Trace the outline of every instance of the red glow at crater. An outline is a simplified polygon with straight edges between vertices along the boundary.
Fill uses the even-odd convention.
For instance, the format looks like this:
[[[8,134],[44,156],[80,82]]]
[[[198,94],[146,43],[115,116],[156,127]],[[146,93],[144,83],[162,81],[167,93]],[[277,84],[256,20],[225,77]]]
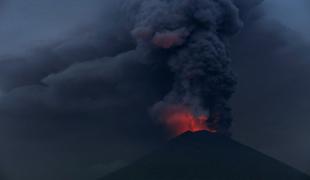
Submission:
[[[208,116],[204,114],[195,115],[195,114],[191,112],[188,108],[181,106],[174,106],[166,109],[162,115],[164,123],[168,129],[171,134],[171,136],[176,136],[188,131],[194,132],[199,131],[205,130],[214,133],[217,131],[208,127],[207,124]]]

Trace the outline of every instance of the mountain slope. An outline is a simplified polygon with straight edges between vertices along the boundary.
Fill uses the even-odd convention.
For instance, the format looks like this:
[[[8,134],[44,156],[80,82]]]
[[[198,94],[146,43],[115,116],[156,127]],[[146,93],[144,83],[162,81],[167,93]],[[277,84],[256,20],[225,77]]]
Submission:
[[[301,172],[265,155],[254,150],[246,146],[240,144],[227,137],[219,135],[211,134],[205,131],[193,133],[186,133],[170,141],[167,145],[155,152],[122,169],[103,178],[102,180],[310,180],[308,176]]]

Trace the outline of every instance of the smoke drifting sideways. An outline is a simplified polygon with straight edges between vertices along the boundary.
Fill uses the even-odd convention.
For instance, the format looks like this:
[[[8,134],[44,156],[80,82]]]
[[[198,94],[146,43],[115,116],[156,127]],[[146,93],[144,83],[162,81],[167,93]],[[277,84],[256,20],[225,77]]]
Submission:
[[[214,0],[182,0],[163,1],[155,0],[151,1],[137,0],[135,1],[125,2],[123,6],[129,15],[129,21],[133,21],[133,30],[131,31],[137,42],[137,48],[151,54],[155,52],[166,55],[161,59],[144,59],[148,63],[157,63],[163,60],[173,74],[173,83],[172,88],[168,94],[159,102],[154,105],[152,109],[153,114],[164,122],[168,120],[161,114],[171,107],[180,106],[187,109],[195,117],[208,116],[207,121],[206,129],[213,129],[211,131],[226,132],[231,122],[230,108],[228,107],[227,102],[234,91],[235,79],[230,67],[230,61],[229,52],[226,48],[228,38],[237,32],[242,25],[237,8],[232,1],[228,0],[212,1]],[[180,123],[191,123],[190,118],[188,122],[180,121]]]
[[[136,108],[145,110],[150,107],[153,114],[163,121],[160,115],[166,108],[177,105],[186,108],[196,116],[204,115],[208,116],[207,127],[213,131],[226,132],[231,122],[230,110],[227,103],[234,90],[236,82],[230,67],[230,59],[227,44],[228,38],[237,32],[242,25],[237,8],[231,0],[182,0],[164,1],[154,0],[150,1],[136,0],[134,1],[115,1],[113,5],[121,4],[121,8],[111,13],[118,14],[115,19],[107,19],[111,26],[101,31],[102,35],[95,37],[91,40],[87,39],[86,46],[95,47],[81,49],[73,41],[74,46],[60,43],[51,48],[40,50],[35,57],[25,58],[23,60],[11,58],[1,61],[1,88],[4,93],[1,97],[0,112],[7,118],[13,117],[17,119],[24,117],[32,119],[40,119],[45,118],[46,113],[52,114],[53,119],[60,119],[81,116],[76,114],[92,112],[100,117],[105,116],[97,109],[110,109],[129,109],[128,104],[137,103]],[[95,38],[105,38],[101,45],[94,45]],[[146,98],[141,100],[140,94],[145,94]],[[123,16],[119,15],[123,12]]]
[[[81,170],[85,168],[85,161],[92,165],[98,161],[112,163],[116,158],[126,162],[136,154],[141,155],[141,149],[158,143],[158,138],[167,138],[164,130],[170,121],[163,119],[171,109],[182,113],[186,112],[185,120],[181,119],[185,126],[173,121],[172,126],[167,128],[177,134],[189,129],[208,129],[212,131],[227,131],[231,120],[229,109],[227,102],[233,92],[235,80],[230,68],[229,51],[227,47],[228,38],[238,31],[241,25],[238,15],[238,10],[230,0],[220,0],[144,1],[140,0],[130,1],[107,1],[103,10],[104,14],[98,23],[80,29],[65,40],[51,43],[47,46],[36,48],[33,52],[21,57],[0,57],[0,141],[1,145],[0,154],[2,162],[10,179],[71,179],[88,179],[92,176]],[[156,120],[150,119],[149,110]],[[194,118],[195,122],[193,126],[188,125]],[[241,7],[241,1],[235,4]],[[199,121],[208,121],[206,125]],[[122,151],[126,146],[126,154]],[[174,127],[181,127],[175,131]],[[69,166],[74,168],[68,170]]]

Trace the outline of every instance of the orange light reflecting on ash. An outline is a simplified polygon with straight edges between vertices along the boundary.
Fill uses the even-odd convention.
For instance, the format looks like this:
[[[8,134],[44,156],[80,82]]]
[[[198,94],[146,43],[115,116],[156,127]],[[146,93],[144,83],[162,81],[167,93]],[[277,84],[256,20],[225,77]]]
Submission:
[[[189,110],[187,108],[181,107],[171,107],[166,110],[166,111],[164,115],[164,122],[172,136],[176,136],[188,131],[194,132],[199,131],[206,130],[210,132],[214,133],[217,131],[210,129],[207,125],[208,116],[203,114],[196,116]]]

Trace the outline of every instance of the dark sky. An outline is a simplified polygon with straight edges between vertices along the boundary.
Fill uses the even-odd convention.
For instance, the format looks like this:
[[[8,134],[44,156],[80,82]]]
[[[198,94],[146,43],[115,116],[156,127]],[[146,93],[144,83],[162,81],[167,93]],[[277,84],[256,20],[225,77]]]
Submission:
[[[275,0],[264,2],[259,10],[252,17],[257,20],[248,20],[242,32],[233,41],[232,47],[233,51],[235,70],[238,74],[239,78],[239,83],[236,94],[233,98],[233,105],[235,116],[235,121],[233,127],[233,133],[235,138],[239,140],[290,164],[298,168],[309,172],[310,160],[308,153],[310,149],[308,130],[310,126],[309,117],[309,109],[308,105],[310,88],[309,71],[310,65],[309,61],[310,57],[308,50],[310,46],[309,39],[309,24],[306,20],[310,17],[309,10],[309,2],[300,0],[296,1],[286,1]]]
[[[157,69],[133,64],[124,64],[123,58],[140,58],[132,51],[116,57],[117,61],[113,62],[108,58],[132,48],[133,44],[129,43],[128,36],[124,30],[126,23],[115,15],[113,1],[89,0],[64,0],[60,3],[50,0],[7,0],[2,3],[0,18],[0,117],[0,178],[2,173],[5,179],[12,180],[26,179],[37,180],[66,180],[93,179],[124,165],[163,142],[162,132],[148,117],[148,108],[156,98],[165,93],[167,89],[156,86],[165,75],[155,76]],[[290,164],[299,169],[310,173],[310,130],[310,111],[308,103],[310,99],[310,51],[310,37],[309,33],[310,3],[306,0],[270,0],[259,6],[246,21],[244,29],[232,40],[232,53],[234,60],[234,67],[239,79],[239,84],[232,102],[235,120],[232,127],[233,137],[242,142]],[[101,59],[107,59],[103,64]]]
[[[32,0],[23,1],[19,0],[5,0],[2,4],[0,34],[2,41],[6,41],[5,46],[2,42],[0,54],[10,54],[18,52],[26,52],[30,47],[38,46],[66,37],[68,33],[79,26],[91,23],[94,21],[94,17],[98,17],[101,13],[103,3],[99,0],[91,0],[87,1],[83,0],[66,0],[60,3],[56,3],[50,0],[44,0],[40,1]]]

